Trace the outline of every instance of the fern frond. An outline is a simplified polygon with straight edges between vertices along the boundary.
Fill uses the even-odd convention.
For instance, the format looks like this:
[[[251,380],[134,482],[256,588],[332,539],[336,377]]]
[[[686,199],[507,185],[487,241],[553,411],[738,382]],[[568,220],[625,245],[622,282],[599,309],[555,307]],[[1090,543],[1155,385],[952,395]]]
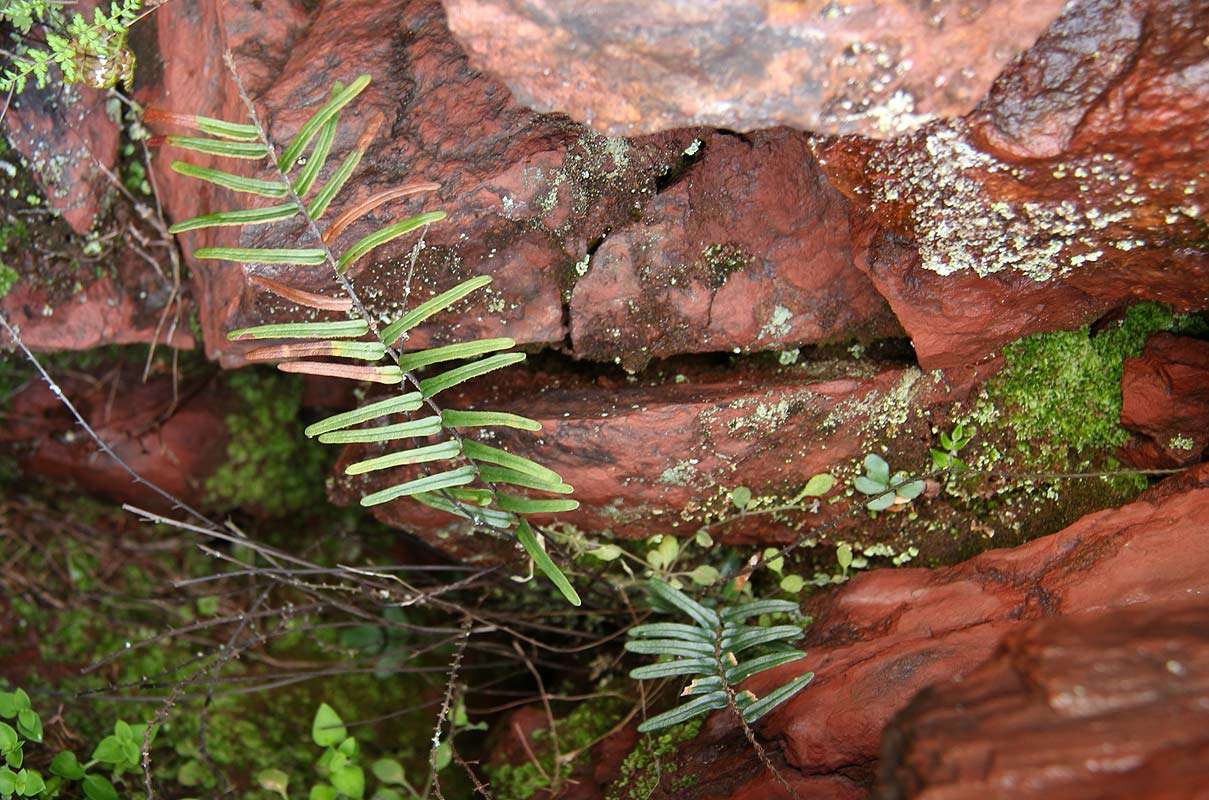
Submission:
[[[321,128],[370,84],[370,75],[361,75],[348,86],[336,92],[332,98],[318,111],[310,117],[283,151],[278,161],[278,166],[282,172],[289,173],[307,146]]]
[[[319,442],[329,444],[376,443],[409,438],[416,438],[434,435],[441,431],[440,418],[435,416],[416,419],[401,423],[377,427],[334,431],[319,435]]]
[[[444,488],[472,483],[478,477],[473,466],[468,465],[460,468],[415,479],[365,496],[361,498],[361,505],[367,507],[387,502],[402,497],[424,492],[432,492]]]
[[[345,272],[361,258],[375,248],[422,227],[446,218],[445,212],[438,211],[421,214],[393,224],[367,235],[360,240],[341,256],[337,264],[337,271],[341,273]]]
[[[307,206],[307,212],[310,217],[318,219],[324,215],[332,202],[349,179],[365,154],[365,149],[358,148],[344,158],[340,165]]]
[[[521,518],[517,525],[517,538],[536,565],[555,585],[571,604],[578,607],[582,604],[581,599],[573,587],[562,572],[550,558],[534,533],[530,525],[525,519]]]
[[[464,382],[502,368],[525,360],[527,354],[521,353],[508,353],[491,356],[450,370],[433,377],[420,381],[420,391],[427,398],[433,397],[442,392]]]
[[[336,134],[339,124],[339,114],[330,119],[322,128],[313,148],[294,185],[294,191],[301,198],[305,198],[314,186],[320,172],[327,162]],[[337,92],[341,85],[337,84]]]
[[[651,580],[647,587],[659,605],[686,614],[695,624],[656,623],[637,626],[631,629],[624,649],[630,652],[667,657],[667,661],[633,669],[629,674],[634,679],[647,680],[696,675],[681,694],[695,698],[671,710],[647,719],[637,728],[641,733],[658,730],[732,704],[746,723],[752,723],[796,694],[813,678],[812,672],[802,675],[756,699],[747,692],[736,694],[734,686],[749,677],[805,657],[800,651],[781,649],[742,662],[737,654],[755,647],[799,638],[803,632],[801,626],[793,624],[766,627],[746,625],[742,621],[757,613],[799,613],[796,604],[774,600],[758,600],[718,612],[705,606],[663,581]]]
[[[561,482],[555,482],[538,478],[531,475],[500,467],[490,466],[480,466],[479,471],[483,480],[489,483],[502,483],[557,494],[570,494],[574,491],[572,486]]]
[[[395,385],[403,382],[404,374],[395,366],[363,366],[306,361],[288,361],[277,364],[279,371],[370,382],[388,385]]]
[[[399,359],[399,366],[406,370],[415,370],[437,363],[476,357],[491,352],[508,349],[516,345],[512,338],[496,338],[470,341],[409,353],[402,354]]]
[[[194,250],[194,257],[203,260],[223,260],[244,263],[286,264],[306,266],[316,266],[324,263],[326,255],[324,250],[317,248],[248,248],[226,247],[210,247]]]
[[[323,341],[274,345],[256,348],[245,353],[244,358],[249,361],[279,361],[292,358],[331,357],[348,358],[376,362],[385,356],[385,347],[376,342]]]
[[[547,514],[568,512],[578,509],[580,505],[578,501],[567,499],[533,499],[502,493],[496,494],[496,504],[501,510],[513,512],[520,514]]]
[[[553,484],[562,484],[563,480],[559,474],[529,459],[511,453],[502,449],[480,443],[476,441],[468,440],[465,449],[466,456],[473,460],[507,468]]]
[[[250,275],[249,282],[295,304],[317,309],[344,312],[352,311],[353,305],[352,299],[345,297],[333,297],[306,291],[292,287],[262,275]]]
[[[291,218],[298,213],[298,205],[292,203],[251,209],[243,209],[217,212],[198,216],[170,226],[169,233],[176,234],[198,229],[225,226],[241,226],[271,223]]]
[[[267,224],[301,216],[322,247],[298,248],[208,247],[194,251],[195,258],[262,264],[330,265],[349,300],[344,301],[291,287],[264,276],[251,276],[252,283],[301,306],[360,314],[357,320],[274,323],[231,331],[230,340],[290,339],[253,348],[244,355],[248,360],[276,362],[279,370],[391,384],[407,383],[415,390],[330,417],[307,427],[305,434],[331,444],[383,444],[443,435],[441,441],[387,452],[348,464],[346,474],[357,475],[400,467],[416,467],[421,475],[364,496],[361,505],[372,506],[405,497],[490,527],[512,530],[533,562],[573,604],[580,599],[523,515],[572,511],[580,505],[572,499],[542,499],[496,491],[496,483],[559,495],[574,491],[558,474],[532,460],[460,436],[457,430],[502,427],[540,431],[541,423],[515,414],[489,411],[443,411],[433,398],[465,382],[526,359],[524,353],[504,352],[516,344],[510,337],[459,342],[406,354],[394,346],[410,331],[492,281],[489,276],[474,276],[419,304],[378,331],[345,274],[374,249],[446,218],[442,210],[420,213],[377,228],[337,255],[329,248],[349,225],[390,200],[440,187],[425,182],[382,191],[348,208],[321,234],[316,226],[367,153],[378,123],[372,123],[322,186],[315,188],[336,140],[341,112],[370,82],[363,74],[346,87],[336,84],[329,101],[307,119],[279,156],[249,104],[254,126],[160,112],[156,116],[195,128],[211,137],[169,136],[169,144],[222,158],[267,159],[278,180],[263,180],[179,161],[172,164],[176,172],[236,191],[283,199],[282,203],[266,208],[217,211],[180,222],[171,230],[181,232],[213,227]],[[422,380],[412,371],[453,360],[465,362]],[[432,475],[424,465],[457,460],[463,464]],[[388,420],[393,415],[408,415],[427,405],[432,414],[418,419]],[[352,341],[374,332],[378,341]],[[358,364],[316,359],[343,359],[367,363]],[[310,157],[295,172],[308,148]]]
[[[243,159],[260,159],[266,157],[268,152],[266,146],[261,143],[253,141],[232,141],[224,139],[171,135],[167,139],[167,143],[178,148],[214,155]]]
[[[461,453],[461,445],[456,441],[447,441],[436,444],[398,452],[349,464],[344,471],[350,476],[405,465],[424,463],[455,458]]]
[[[427,493],[411,495],[411,499],[430,507],[458,517],[499,529],[511,529],[517,524],[517,518],[512,514],[490,508],[474,508],[472,512],[463,505],[453,502],[437,494]],[[457,488],[451,488],[444,491],[452,497],[457,492]]]
[[[472,428],[507,427],[533,431],[539,431],[543,428],[540,422],[515,414],[503,412],[451,410],[447,409],[442,411],[442,421],[449,428]]]

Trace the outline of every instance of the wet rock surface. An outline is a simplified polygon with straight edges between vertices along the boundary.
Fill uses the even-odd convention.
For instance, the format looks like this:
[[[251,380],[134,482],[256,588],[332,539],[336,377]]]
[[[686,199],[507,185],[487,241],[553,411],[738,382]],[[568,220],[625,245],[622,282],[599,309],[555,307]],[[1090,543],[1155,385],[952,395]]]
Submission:
[[[541,433],[499,430],[489,443],[545,464],[574,486],[580,509],[558,515],[557,520],[590,533],[637,539],[659,533],[690,536],[701,526],[733,515],[728,490],[744,484],[760,495],[792,497],[812,475],[845,466],[865,455],[864,436],[896,430],[902,433],[927,415],[910,423],[897,413],[907,406],[943,412],[977,384],[973,374],[925,374],[914,368],[886,364],[853,370],[851,361],[781,368],[758,364],[714,365],[698,362],[664,364],[659,371],[629,378],[606,374],[593,380],[578,372],[551,368],[515,369],[488,390],[476,386],[442,395],[446,408],[486,408],[523,414],[544,424]],[[759,514],[717,526],[714,535],[727,542],[788,541],[848,510],[848,504],[821,504],[803,520]],[[374,514],[389,524],[419,533],[439,548],[448,549],[463,541],[470,552],[476,537],[461,537],[461,523],[417,503],[393,503],[374,507]],[[376,472],[354,478],[340,477],[332,499],[344,504],[404,479],[404,474]],[[337,475],[347,463],[379,454],[368,446],[348,446],[336,466]]]
[[[1209,61],[1208,22],[1200,2],[1157,3],[1124,0],[1074,3],[1020,60],[1006,69],[979,108],[965,119],[931,124],[917,132],[885,143],[855,137],[819,140],[815,148],[828,178],[876,217],[887,230],[874,234],[868,273],[912,339],[925,368],[972,362],[1029,332],[1075,327],[1121,305],[1152,298],[1185,311],[1209,307],[1209,256],[1203,243],[1204,213],[1209,181],[1204,170],[1209,144],[1205,115],[1207,83],[1199,78]]]
[[[265,51],[238,47],[242,29],[255,15],[237,12],[204,54],[168,62],[159,81],[139,94],[148,104],[180,110],[181,88],[201,69],[216,77],[196,111],[243,118],[214,53],[227,40],[275,137],[283,142],[323,100],[332,82],[367,72],[376,78],[349,114],[335,145],[333,162],[353,147],[365,130],[376,130],[369,152],[329,219],[383,190],[419,181],[436,181],[441,189],[392,203],[350,227],[335,244],[338,251],[391,219],[433,209],[447,210],[450,218],[429,228],[412,271],[410,238],[379,249],[351,274],[371,312],[384,318],[476,274],[492,274],[492,288],[458,310],[459,319],[435,320],[411,340],[415,348],[470,337],[507,335],[524,344],[564,348],[578,356],[640,367],[652,356],[734,349],[765,349],[897,331],[889,312],[857,265],[867,254],[854,244],[850,202],[826,185],[799,135],[783,131],[743,139],[694,129],[631,139],[608,138],[559,116],[538,114],[522,107],[499,82],[474,70],[447,30],[441,8],[434,2],[411,2],[402,9],[364,2],[336,9],[320,8],[310,17],[288,5],[279,24],[262,35]],[[327,268],[193,263],[208,353],[229,367],[240,364],[245,346],[226,342],[225,331],[240,326],[314,316],[251,284],[254,273],[319,293],[339,293]],[[167,164],[182,154],[167,147],[156,160],[173,220],[245,201],[173,174]],[[287,224],[270,230],[200,231],[183,237],[185,252],[212,245],[294,246],[301,231]],[[159,49],[171,52],[182,34],[173,21],[191,8],[158,15]],[[191,13],[213,13],[205,0],[197,0]]]
[[[1201,461],[1209,441],[1209,342],[1168,334],[1159,334],[1150,338],[1141,357],[1126,360],[1122,382],[1123,399],[1121,416],[1122,426],[1138,433],[1139,437],[1128,446],[1127,454],[1135,464],[1155,468],[1184,466]]]
[[[877,798],[980,798],[1006,796],[1025,798],[1200,798],[1209,784],[1209,641],[1209,611],[1200,603],[1173,605],[1144,604],[1091,615],[1060,618],[1041,622],[1009,636],[987,662],[958,681],[941,683],[924,691],[889,724],[884,737]]]
[[[741,131],[785,125],[804,130],[885,137],[911,130],[930,119],[965,114],[980,100],[999,71],[1037,38],[1063,7],[1061,1],[921,4],[888,0],[786,3],[740,0],[634,2],[617,0],[584,4],[566,0],[445,0],[452,30],[478,65],[501,77],[523,104],[542,111],[562,111],[611,135],[633,135],[701,124]]]
[[[206,498],[205,483],[227,459],[228,432],[224,415],[239,410],[238,401],[216,382],[191,380],[175,386],[171,375],[160,373],[143,382],[140,370],[133,366],[111,363],[101,370],[56,372],[55,379],[96,432],[122,460],[147,480],[194,506],[201,505]],[[6,430],[0,441],[16,455],[24,473],[61,485],[71,485],[100,496],[162,512],[174,510],[164,498],[146,486],[136,482],[81,429],[44,382],[32,378],[12,396],[6,413],[21,424]]]
[[[3,123],[4,133],[9,143],[30,164],[51,208],[55,208],[78,235],[88,234],[114,191],[106,171],[113,175],[118,157],[119,127],[107,114],[105,93],[83,86],[66,87],[55,82],[42,89],[36,88],[31,80],[30,88],[7,104]]]
[[[1209,547],[1198,533],[1209,506],[1204,470],[1168,491],[1155,493],[1129,505],[1089,515],[1060,532],[1011,549],[988,552],[956,566],[939,569],[877,570],[807,606],[815,619],[801,645],[809,657],[752,679],[749,685],[758,695],[799,672],[812,671],[817,675],[810,687],[762,721],[758,731],[767,744],[779,746],[792,776],[824,785],[846,775],[864,773],[863,791],[871,791],[882,728],[925,687],[974,673],[1009,633],[1023,631],[1032,623],[1053,618],[1072,619],[1131,608],[1155,609],[1186,601],[1208,590]],[[721,713],[678,756],[687,764],[727,745],[747,751],[750,764],[759,764],[754,753],[740,743],[744,735]],[[703,772],[698,797],[729,796],[730,779]]]
[[[642,367],[647,359],[696,352],[766,349],[787,343],[828,341],[855,334],[893,336],[897,327],[886,305],[857,265],[869,257],[853,227],[871,224],[852,210],[850,203],[827,183],[810,154],[806,136],[784,128],[742,136],[705,132],[690,146],[692,163],[642,209],[641,219],[612,233],[595,249],[570,294],[571,345],[575,355],[604,361],[619,357],[628,368]]]

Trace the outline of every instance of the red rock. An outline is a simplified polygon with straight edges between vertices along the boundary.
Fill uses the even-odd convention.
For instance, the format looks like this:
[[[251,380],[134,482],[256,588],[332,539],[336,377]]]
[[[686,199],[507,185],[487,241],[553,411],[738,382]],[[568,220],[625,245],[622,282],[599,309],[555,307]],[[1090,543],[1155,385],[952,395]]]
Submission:
[[[808,658],[753,678],[748,685],[759,695],[800,672],[813,671],[817,677],[804,691],[759,723],[759,734],[769,748],[783,751],[786,764],[803,776],[832,776],[869,768],[877,758],[880,734],[886,723],[925,687],[969,674],[991,655],[1005,635],[1037,620],[1183,602],[1209,591],[1209,541],[1198,534],[1209,511],[1209,488],[1192,488],[1179,493],[1161,493],[1120,508],[1093,513],[1060,532],[1008,550],[990,551],[952,568],[883,570],[862,574],[837,591],[820,597],[808,608],[815,620],[802,644]],[[741,749],[742,735],[724,713],[712,717],[701,735],[681,751],[680,758],[731,746]],[[713,796],[707,781],[694,796]],[[747,763],[759,763],[748,747]]]
[[[1160,332],[1150,337],[1141,356],[1125,360],[1122,382],[1121,425],[1140,434],[1143,439],[1129,450],[1136,456],[1130,463],[1153,468],[1182,466],[1200,461],[1209,442],[1209,342]],[[1138,458],[1143,447],[1152,448],[1156,456],[1143,460]]]
[[[1005,342],[1036,331],[1075,327],[1119,306],[1150,298],[1187,310],[1209,307],[1209,256],[1201,232],[1209,189],[1203,167],[1209,156],[1209,84],[1198,78],[1209,61],[1209,19],[1200,0],[1159,3],[1141,0],[1073,4],[1045,35],[998,79],[985,102],[965,119],[934,123],[913,134],[885,143],[855,137],[818,141],[816,149],[827,176],[885,228],[873,233],[869,275],[913,340],[922,365],[928,368],[970,363],[999,350]]]
[[[493,740],[489,747],[488,763],[497,766],[508,764],[519,765],[530,763],[534,755],[542,750],[542,744],[534,740],[539,731],[544,732],[549,729],[549,720],[544,709],[539,705],[528,705],[511,712],[493,727],[492,734]]]
[[[648,359],[690,352],[755,350],[848,337],[858,331],[891,336],[897,327],[885,304],[856,264],[869,256],[855,247],[852,225],[859,222],[848,201],[826,182],[810,154],[805,135],[780,129],[743,137],[703,132],[693,163],[672,185],[650,200],[642,210],[642,219],[609,235],[585,265],[586,273],[573,287],[569,309],[572,347],[577,356],[603,360],[619,359],[629,368],[641,368]]]
[[[723,367],[665,364],[660,372],[613,383],[593,382],[581,372],[516,368],[496,379],[441,395],[443,407],[514,411],[542,422],[542,433],[502,430],[489,442],[547,465],[573,486],[581,508],[557,518],[588,533],[610,532],[615,537],[642,538],[659,532],[690,536],[703,524],[734,511],[727,493],[740,483],[758,495],[794,495],[808,478],[864,456],[867,436],[898,436],[922,446],[929,434],[895,419],[895,409],[907,406],[942,411],[971,390],[975,379],[892,366],[855,368],[856,362],[840,361],[775,369],[749,364]],[[483,536],[465,536],[460,522],[445,514],[406,500],[373,507],[376,517],[389,524],[414,532],[457,557],[482,557]],[[842,514],[848,503],[823,504],[806,522],[759,515],[713,529],[714,536],[730,543],[793,540],[801,531]],[[404,479],[398,471],[380,471],[353,478],[339,477],[331,497],[343,504]],[[349,446],[335,465],[338,476],[349,462],[379,454],[365,446]]]
[[[990,660],[959,680],[939,683],[922,692],[891,723],[885,734],[877,797],[887,800],[942,797],[948,799],[1002,797],[1060,800],[1083,798],[1209,798],[1209,656],[1209,610],[1199,605],[1143,605],[1039,622],[1009,636]]]
[[[1064,6],[1056,0],[935,6],[895,0],[844,2],[769,3],[752,0],[659,0],[604,0],[585,5],[571,0],[444,0],[453,30],[478,65],[502,77],[521,102],[537,110],[565,112],[611,135],[631,135],[693,125],[707,125],[744,131],[781,125],[816,131],[886,136],[909,130],[934,117],[965,114],[980,100],[999,71],[1033,42]]]
[[[174,403],[173,377],[160,374],[142,383],[140,368],[116,366],[89,376],[56,376],[65,393],[104,441],[132,468],[144,478],[195,507],[205,498],[204,483],[226,460],[227,432],[224,416],[236,403],[214,381],[192,381],[179,387],[179,405]],[[158,511],[171,510],[165,500],[145,486],[136,483],[81,430],[43,381],[32,380],[13,397],[10,414],[21,423],[7,430],[2,439],[16,448],[24,472],[55,483],[72,483],[86,491]]]
[[[0,301],[0,310],[19,330],[22,340],[33,350],[43,352],[81,350],[108,345],[155,343],[185,349],[193,348],[194,341],[187,324],[188,304],[183,304],[177,314],[168,277],[158,273],[127,244],[96,271],[79,269],[67,260],[29,251],[18,254],[17,271],[23,276]],[[52,277],[43,281],[43,273]]]
[[[639,742],[636,724],[629,724],[610,734],[593,746],[589,754],[588,763],[576,768],[569,779],[567,788],[558,795],[559,800],[605,800],[607,787],[617,778],[621,766],[625,759]]]
[[[81,85],[66,86],[54,79],[44,89],[37,89],[32,79],[26,91],[14,97],[3,118],[4,133],[8,141],[25,159],[44,190],[49,205],[60,212],[67,223],[77,234],[84,235],[92,230],[95,219],[106,204],[108,195],[113,191],[106,170],[113,171],[117,161],[119,128],[106,114],[107,93]],[[78,8],[88,14],[95,3],[84,0]]]
[[[408,292],[406,257],[415,239],[399,240],[353,270],[352,277],[373,313],[395,316],[406,298],[411,304],[480,272],[494,275],[493,288],[452,316],[422,329],[411,343],[417,347],[458,338],[506,334],[523,343],[557,344],[565,338],[561,292],[572,266],[605,231],[623,223],[692,139],[688,133],[636,141],[608,140],[562,118],[542,116],[518,107],[500,84],[472,70],[446,29],[440,5],[433,0],[399,5],[368,1],[318,9],[309,21],[298,14],[261,32],[258,41],[286,58],[263,58],[249,46],[237,63],[254,73],[260,111],[283,142],[326,97],[333,82],[368,73],[375,80],[350,111],[334,148],[334,160],[349,151],[367,126],[381,125],[355,178],[329,213],[332,218],[378,191],[417,181],[438,181],[437,193],[399,201],[349,228],[336,244],[342,249],[391,218],[441,208],[450,219],[431,228]],[[247,283],[253,267],[203,265],[197,272],[208,353],[230,367],[241,362],[241,346],[224,341],[229,328],[296,317],[298,310]],[[165,184],[178,193],[170,211],[177,220],[230,202],[166,172],[167,162],[180,154],[164,152],[157,163]],[[224,41],[270,14],[245,9],[215,29],[217,40],[206,45],[206,69],[211,71]],[[300,288],[328,292],[336,289],[328,268],[281,269],[270,274]],[[195,68],[168,60],[162,89],[148,93],[148,102],[181,106],[172,88],[190,84]],[[228,88],[199,99],[189,96],[190,110],[241,118]],[[241,242],[252,247],[297,244],[288,225],[281,229],[243,232]],[[172,14],[158,16],[161,50],[171,53],[181,35]],[[232,230],[187,238],[187,252],[205,244],[234,243]],[[207,14],[216,0],[199,0]]]

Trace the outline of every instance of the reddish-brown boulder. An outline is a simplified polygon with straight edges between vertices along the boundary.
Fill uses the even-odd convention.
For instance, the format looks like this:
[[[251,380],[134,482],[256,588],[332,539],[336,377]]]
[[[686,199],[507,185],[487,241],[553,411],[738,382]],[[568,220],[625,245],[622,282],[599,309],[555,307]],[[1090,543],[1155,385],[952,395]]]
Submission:
[[[922,4],[896,0],[778,3],[761,0],[605,0],[586,4],[569,0],[444,0],[453,30],[477,64],[500,76],[522,103],[539,110],[564,112],[611,135],[633,135],[698,124],[743,131],[783,125],[814,131],[889,136],[911,129],[932,118],[966,114],[984,95],[994,77],[1056,17],[1064,4],[1058,0],[963,4]]]
[[[101,438],[140,476],[191,505],[198,506],[205,498],[205,482],[226,460],[228,433],[224,414],[237,408],[236,400],[215,381],[193,381],[174,387],[173,377],[162,373],[143,383],[135,366],[114,365],[106,370],[93,369],[93,374],[69,373],[56,377],[62,389]],[[18,456],[24,472],[55,483],[70,483],[95,494],[161,511],[171,510],[165,499],[134,479],[97,447],[43,382],[32,377],[27,385],[13,396],[8,414],[12,423],[0,438]]]
[[[902,437],[922,445],[931,410],[942,414],[976,384],[972,375],[925,374],[911,367],[839,360],[778,368],[751,363],[726,366],[664,363],[659,371],[623,379],[555,369],[514,369],[497,380],[441,394],[444,407],[514,411],[542,422],[541,433],[499,430],[491,443],[547,465],[574,487],[579,510],[558,515],[558,520],[594,534],[607,531],[619,538],[639,538],[661,533],[690,536],[703,524],[733,514],[728,490],[744,484],[758,496],[791,498],[812,475],[849,466],[867,452],[867,439]],[[463,536],[460,521],[408,500],[373,507],[376,515],[386,523],[418,533],[446,551],[471,554],[483,549],[483,537]],[[714,535],[728,542],[785,541],[849,509],[849,503],[823,503],[807,520],[758,515],[714,528]],[[379,471],[337,481],[333,498],[343,504],[404,479],[397,471]],[[378,454],[374,446],[347,447],[335,468]],[[921,410],[911,423],[904,418],[907,406]]]
[[[629,368],[641,367],[651,358],[693,352],[765,349],[800,342],[817,342],[849,336],[858,331],[885,335],[897,329],[887,306],[857,266],[868,254],[855,246],[852,226],[861,223],[846,199],[826,182],[809,151],[806,135],[781,129],[742,136],[704,132],[695,143],[693,164],[641,209],[641,219],[609,235],[584,265],[585,273],[572,288],[569,312],[574,354],[603,361],[618,358]]]
[[[1189,605],[1140,605],[1099,614],[1042,621],[1008,637],[989,661],[957,681],[939,683],[921,693],[891,723],[885,732],[877,797],[886,800],[941,798],[948,800],[1003,797],[1044,800],[1175,798],[1209,798],[1209,645],[1209,611],[1202,602]]]
[[[936,367],[972,363],[1026,333],[1078,326],[1117,306],[1151,298],[1187,310],[1209,307],[1209,254],[1202,234],[1209,191],[1203,167],[1209,156],[1209,84],[1201,78],[1209,59],[1209,17],[1201,1],[1114,0],[1073,4],[1043,37],[998,79],[986,101],[966,119],[934,123],[913,134],[886,143],[852,137],[817,142],[816,151],[829,178],[886,227],[872,241],[869,274],[913,340],[922,365]]]
[[[638,366],[652,355],[724,349],[766,349],[895,330],[887,308],[856,264],[868,255],[856,246],[849,200],[826,186],[800,135],[786,131],[743,138],[690,130],[634,139],[608,139],[563,117],[537,114],[516,104],[501,84],[473,69],[448,30],[436,0],[414,0],[401,6],[368,1],[309,12],[282,0],[279,18],[258,35],[256,48],[241,38],[269,12],[230,8],[218,19],[211,0],[198,0],[195,6],[164,7],[155,16],[161,52],[189,51],[165,62],[158,82],[139,94],[146,104],[243,119],[219,59],[223,43],[230,44],[263,116],[280,142],[290,137],[335,82],[366,72],[375,80],[349,111],[333,152],[341,158],[367,129],[378,127],[366,158],[331,214],[332,218],[377,193],[422,180],[441,184],[436,192],[399,200],[353,225],[335,242],[338,251],[393,217],[441,207],[450,217],[429,229],[413,275],[408,267],[412,238],[385,245],[351,272],[371,312],[385,318],[474,274],[492,274],[494,285],[450,314],[436,318],[409,343],[418,347],[459,338],[506,335],[524,344],[564,346],[570,331],[574,354]],[[320,293],[339,293],[328,268],[193,263],[208,353],[229,367],[240,364],[248,343],[227,343],[224,333],[235,327],[312,316],[251,283],[254,273]],[[156,159],[157,174],[173,220],[246,201],[173,174],[167,164],[183,154],[167,147]],[[300,228],[287,224],[238,232],[231,228],[194,232],[182,238],[186,254],[203,245],[297,246]],[[204,47],[184,44],[199,13],[207,21]],[[187,92],[199,73],[213,77],[200,95]]]
[[[541,705],[535,704],[524,706],[508,713],[492,727],[491,740],[488,746],[487,763],[494,766],[511,765],[518,766],[533,761],[536,753],[542,749],[542,743],[537,741],[549,728],[549,718]]]
[[[236,60],[276,138],[284,142],[325,99],[333,83],[367,72],[375,80],[348,113],[334,148],[333,163],[347,153],[367,129],[378,129],[358,173],[329,213],[331,219],[378,192],[418,181],[436,181],[440,190],[396,202],[352,226],[334,245],[341,250],[389,219],[425,210],[444,209],[450,218],[430,228],[410,282],[406,258],[415,240],[397,240],[353,270],[352,277],[373,314],[386,316],[474,274],[491,273],[495,284],[470,305],[422,330],[412,341],[415,346],[458,338],[507,334],[522,343],[557,344],[564,340],[562,290],[591,243],[626,220],[633,207],[655,192],[656,180],[677,162],[693,137],[687,133],[632,142],[606,139],[564,119],[539,115],[517,106],[501,85],[473,70],[447,31],[439,2],[423,0],[400,5],[366,1],[304,12],[299,5],[281,22],[257,33],[258,48],[245,47]],[[251,274],[264,274],[308,290],[335,292],[330,269],[201,264],[196,271],[208,352],[230,366],[241,362],[240,347],[224,340],[228,328],[298,317],[299,310],[248,283]],[[179,109],[244,119],[221,68],[222,46],[273,16],[248,6],[209,27],[217,38],[195,58],[204,64],[168,60],[160,86],[148,91],[147,102]],[[196,184],[169,173],[168,162],[182,154],[165,150],[156,162],[176,219],[231,205],[233,199],[216,192],[195,192]],[[185,19],[196,12],[183,6],[156,14],[161,52],[176,52],[196,24]],[[245,232],[238,241],[247,246],[295,246],[299,230],[289,225]],[[200,98],[182,91],[202,66],[222,89]],[[233,230],[187,235],[186,252],[198,246],[235,242]],[[214,0],[198,0],[203,10],[212,14]]]
[[[753,678],[750,686],[758,695],[801,671],[816,672],[814,683],[760,724],[760,735],[771,745],[780,744],[787,766],[803,776],[849,775],[870,768],[877,757],[881,730],[922,688],[968,674],[989,657],[1005,635],[1030,621],[1137,606],[1181,603],[1209,591],[1209,541],[1199,533],[1209,512],[1209,490],[1200,479],[1180,491],[1155,493],[1127,506],[1088,515],[1062,531],[1012,549],[988,552],[952,568],[884,570],[865,573],[808,608],[815,620],[803,642],[808,658]],[[710,720],[703,735],[685,748],[680,758],[718,749],[726,741],[739,748],[744,737],[727,715],[719,713]],[[706,771],[698,797],[711,796],[711,777]],[[759,763],[748,747],[748,762]]]
[[[41,90],[31,82],[26,91],[14,97],[3,118],[4,133],[8,141],[22,156],[43,189],[50,207],[58,211],[76,233],[83,235],[91,231],[95,220],[113,189],[106,171],[113,172],[117,159],[119,128],[106,113],[107,94],[82,85],[66,86],[53,80]],[[94,5],[86,0],[80,6]]]
[[[1160,332],[1147,341],[1142,356],[1125,360],[1122,382],[1121,425],[1141,435],[1126,450],[1132,462],[1140,466],[1153,467],[1182,466],[1200,461],[1209,445],[1209,342]]]
[[[43,352],[81,350],[108,345],[154,343],[187,349],[195,346],[186,318],[189,309],[179,295],[173,296],[171,277],[154,267],[133,249],[134,243],[115,239],[116,249],[100,257],[92,270],[84,270],[65,255],[29,249],[5,256],[21,277],[0,301],[0,310],[19,330],[22,340],[33,350]],[[67,239],[66,248],[80,247],[79,240]],[[1,336],[0,346],[9,347],[6,336]],[[164,250],[154,247],[155,256],[161,256]],[[164,267],[170,268],[166,257]]]

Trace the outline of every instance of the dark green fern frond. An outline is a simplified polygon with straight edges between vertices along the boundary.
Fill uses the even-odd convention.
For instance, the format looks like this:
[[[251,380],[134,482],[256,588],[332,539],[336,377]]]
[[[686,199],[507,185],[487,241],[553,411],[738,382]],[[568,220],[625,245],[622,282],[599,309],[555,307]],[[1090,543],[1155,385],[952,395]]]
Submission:
[[[330,248],[350,222],[388,200],[436,187],[422,184],[388,191],[348,210],[314,241],[292,248],[205,247],[194,251],[195,257],[245,264],[328,265],[350,301],[345,307],[328,297],[290,287],[266,277],[253,283],[299,306],[299,310],[354,310],[354,318],[265,324],[229,332],[228,339],[265,341],[246,355],[249,360],[276,362],[279,370],[406,386],[404,392],[322,420],[306,428],[306,435],[327,444],[363,444],[385,448],[345,467],[349,476],[403,469],[393,484],[360,498],[365,507],[407,497],[491,529],[511,530],[535,564],[576,606],[581,601],[524,516],[574,510],[576,501],[497,492],[496,483],[545,494],[570,494],[573,490],[557,473],[531,460],[475,440],[462,432],[501,427],[540,431],[541,423],[513,414],[484,410],[466,411],[440,408],[434,398],[451,388],[526,359],[523,353],[507,352],[516,342],[507,338],[472,340],[404,354],[399,347],[410,331],[492,282],[490,276],[474,276],[419,304],[380,329],[365,311],[348,276],[359,261],[377,248],[445,219],[444,211],[425,212],[380,227],[337,254]],[[183,161],[172,162],[174,171],[233,191],[276,199],[274,206],[214,211],[173,225],[174,233],[226,226],[254,226],[301,218],[312,232],[363,158],[371,136],[367,134],[320,185],[320,178],[332,155],[342,111],[370,82],[364,74],[345,86],[337,83],[328,102],[307,120],[279,154],[258,126],[159,112],[153,118],[187,125],[207,136],[168,136],[165,144],[220,159],[262,160],[275,176],[265,180]],[[441,364],[440,372],[421,378],[416,372]]]
[[[749,692],[736,692],[734,686],[753,675],[803,658],[805,653],[782,646],[803,636],[803,628],[798,625],[757,626],[744,623],[751,616],[772,613],[799,614],[797,604],[788,601],[761,600],[717,611],[704,606],[665,582],[656,579],[649,582],[649,589],[658,606],[686,614],[694,623],[655,623],[636,626],[630,630],[625,649],[634,653],[662,656],[669,660],[631,670],[630,677],[640,680],[693,677],[681,695],[694,698],[675,708],[648,719],[637,728],[641,732],[650,732],[675,725],[697,716],[734,704],[747,724],[753,723],[804,688],[815,676],[806,672],[758,699]],[[738,655],[760,645],[783,645],[771,652],[741,661]]]

